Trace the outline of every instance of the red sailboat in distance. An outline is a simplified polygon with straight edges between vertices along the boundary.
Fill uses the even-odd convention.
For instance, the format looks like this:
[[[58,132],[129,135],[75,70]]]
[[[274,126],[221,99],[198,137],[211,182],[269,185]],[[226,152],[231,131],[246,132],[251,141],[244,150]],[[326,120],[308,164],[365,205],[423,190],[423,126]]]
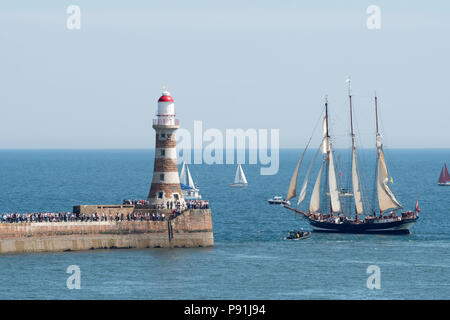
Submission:
[[[444,164],[444,166],[442,170],[438,181],[438,185],[443,186],[450,186],[450,177],[446,164]]]

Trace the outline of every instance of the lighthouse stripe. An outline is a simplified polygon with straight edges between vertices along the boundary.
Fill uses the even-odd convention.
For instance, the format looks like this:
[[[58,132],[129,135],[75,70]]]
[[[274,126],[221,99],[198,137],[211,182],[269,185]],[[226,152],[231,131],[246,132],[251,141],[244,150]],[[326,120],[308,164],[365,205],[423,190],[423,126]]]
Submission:
[[[169,139],[163,140],[156,139],[156,148],[176,148],[176,141],[177,140],[168,138]]]
[[[171,184],[180,184],[178,172],[164,172],[154,171],[153,176],[152,183]]]
[[[182,197],[182,193],[181,189],[180,184],[165,184],[153,183],[152,182],[150,191],[148,196],[149,200],[151,198],[157,201],[161,202],[169,200],[171,200],[172,196],[174,193],[178,194],[181,199]],[[158,193],[160,192],[164,192],[164,198],[158,198]]]
[[[177,153],[176,148],[156,148],[155,151],[155,158],[160,159],[174,159],[176,162],[177,157]]]
[[[166,159],[156,158],[154,164],[154,172],[178,172],[177,160],[175,159]]]

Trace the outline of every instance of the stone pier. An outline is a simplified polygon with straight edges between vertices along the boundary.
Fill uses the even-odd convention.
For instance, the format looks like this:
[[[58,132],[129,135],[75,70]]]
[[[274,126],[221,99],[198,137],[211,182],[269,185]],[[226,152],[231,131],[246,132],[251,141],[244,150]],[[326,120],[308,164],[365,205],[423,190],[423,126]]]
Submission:
[[[157,248],[206,247],[214,245],[211,213],[209,209],[189,209],[175,218],[164,221],[129,221],[63,222],[0,223],[0,254],[11,253],[54,252],[98,249],[129,248]],[[110,209],[112,213],[119,211],[124,213],[133,212],[133,205],[129,206],[102,206],[102,210]],[[74,213],[79,207],[81,212],[89,212],[94,206],[74,206]]]

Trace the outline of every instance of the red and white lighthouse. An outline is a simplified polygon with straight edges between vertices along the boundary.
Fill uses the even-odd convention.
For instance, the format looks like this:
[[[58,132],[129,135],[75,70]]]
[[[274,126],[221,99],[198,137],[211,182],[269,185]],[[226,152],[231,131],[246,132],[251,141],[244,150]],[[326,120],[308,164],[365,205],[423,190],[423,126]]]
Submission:
[[[174,101],[169,92],[164,91],[158,101],[157,119],[153,119],[153,127],[156,133],[156,141],[154,167],[152,182],[148,198],[150,205],[160,208],[167,208],[167,203],[175,205],[178,200],[181,205],[185,205],[180,185],[177,163],[176,141],[175,132],[179,127],[179,120],[175,118],[175,112]]]

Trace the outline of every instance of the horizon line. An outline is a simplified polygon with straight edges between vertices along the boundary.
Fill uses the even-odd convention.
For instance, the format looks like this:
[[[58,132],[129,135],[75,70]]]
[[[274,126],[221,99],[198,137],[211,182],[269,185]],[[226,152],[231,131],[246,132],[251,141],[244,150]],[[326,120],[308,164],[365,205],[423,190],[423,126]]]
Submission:
[[[146,151],[155,150],[155,148],[120,148],[122,147],[114,148],[89,147],[71,148],[33,148],[1,148],[0,146],[0,151],[51,151],[89,151],[103,151],[111,150],[124,151]],[[389,147],[384,149],[396,150],[400,149],[405,150],[450,150],[450,147]],[[280,147],[279,150],[302,150],[305,148],[299,147]],[[247,151],[254,150],[260,150],[257,148],[233,149],[225,149],[224,147],[223,151],[231,150],[238,151],[243,150]],[[352,148],[350,147],[334,148],[332,149],[336,150],[347,150]],[[372,148],[357,148],[360,150],[372,150],[377,149],[374,147]],[[191,148],[191,151],[200,150],[204,150],[197,148]],[[311,150],[315,150],[315,148],[308,148]]]

